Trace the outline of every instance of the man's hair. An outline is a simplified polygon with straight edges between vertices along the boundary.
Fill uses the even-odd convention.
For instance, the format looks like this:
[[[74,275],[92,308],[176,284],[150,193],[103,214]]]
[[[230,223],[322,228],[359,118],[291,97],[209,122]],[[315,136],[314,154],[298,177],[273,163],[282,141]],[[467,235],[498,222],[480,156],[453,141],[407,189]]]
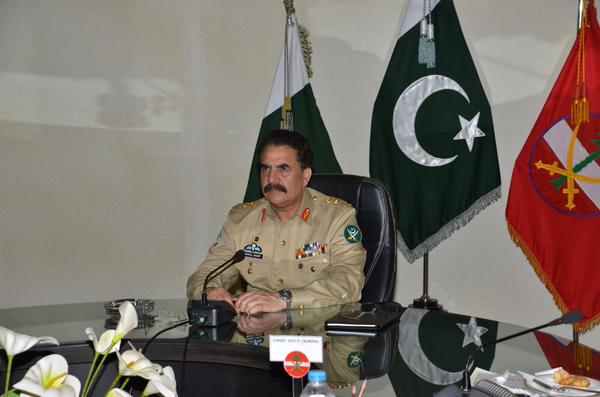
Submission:
[[[278,129],[270,132],[264,137],[260,144],[258,154],[259,152],[259,159],[261,158],[264,151],[268,146],[287,146],[297,151],[297,159],[301,166],[302,170],[313,167],[314,160],[314,156],[309,144],[308,139],[299,133],[288,130]]]

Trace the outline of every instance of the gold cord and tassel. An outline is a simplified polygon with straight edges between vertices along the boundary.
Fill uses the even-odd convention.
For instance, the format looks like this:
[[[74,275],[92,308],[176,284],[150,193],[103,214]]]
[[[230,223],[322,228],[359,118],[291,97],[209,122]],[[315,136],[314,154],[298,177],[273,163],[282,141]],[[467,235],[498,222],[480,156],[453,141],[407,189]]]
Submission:
[[[579,43],[577,65],[577,78],[574,95],[574,99],[572,107],[572,123],[576,126],[582,123],[588,123],[590,119],[589,100],[588,102],[587,90],[585,56],[585,32],[588,25],[587,14],[588,2],[589,0],[584,1],[583,13],[581,21],[581,25],[579,31]]]

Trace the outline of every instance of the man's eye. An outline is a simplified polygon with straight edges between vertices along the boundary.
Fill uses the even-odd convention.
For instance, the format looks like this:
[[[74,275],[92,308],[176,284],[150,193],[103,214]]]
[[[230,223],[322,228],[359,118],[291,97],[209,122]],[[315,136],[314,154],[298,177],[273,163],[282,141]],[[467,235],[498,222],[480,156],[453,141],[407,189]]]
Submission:
[[[260,170],[263,173],[265,173],[269,172],[270,169],[268,168],[270,167],[262,166],[261,165]]]

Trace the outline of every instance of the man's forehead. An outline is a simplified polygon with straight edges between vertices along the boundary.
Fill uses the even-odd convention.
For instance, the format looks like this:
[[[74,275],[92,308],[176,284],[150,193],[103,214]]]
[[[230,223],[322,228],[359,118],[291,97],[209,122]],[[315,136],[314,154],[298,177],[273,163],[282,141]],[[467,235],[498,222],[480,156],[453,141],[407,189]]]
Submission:
[[[261,163],[266,161],[273,162],[281,163],[285,162],[289,164],[294,164],[298,162],[298,154],[296,149],[286,145],[278,146],[270,145],[265,148],[261,156]]]

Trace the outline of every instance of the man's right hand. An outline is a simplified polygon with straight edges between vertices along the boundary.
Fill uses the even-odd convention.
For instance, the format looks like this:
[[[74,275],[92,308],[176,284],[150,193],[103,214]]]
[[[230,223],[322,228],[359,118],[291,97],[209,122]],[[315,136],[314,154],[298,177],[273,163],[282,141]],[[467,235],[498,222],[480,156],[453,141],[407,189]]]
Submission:
[[[227,301],[230,305],[234,306],[234,299],[232,295],[225,288],[221,287],[215,287],[213,288],[208,288],[207,291],[207,296],[208,300],[223,301]]]

